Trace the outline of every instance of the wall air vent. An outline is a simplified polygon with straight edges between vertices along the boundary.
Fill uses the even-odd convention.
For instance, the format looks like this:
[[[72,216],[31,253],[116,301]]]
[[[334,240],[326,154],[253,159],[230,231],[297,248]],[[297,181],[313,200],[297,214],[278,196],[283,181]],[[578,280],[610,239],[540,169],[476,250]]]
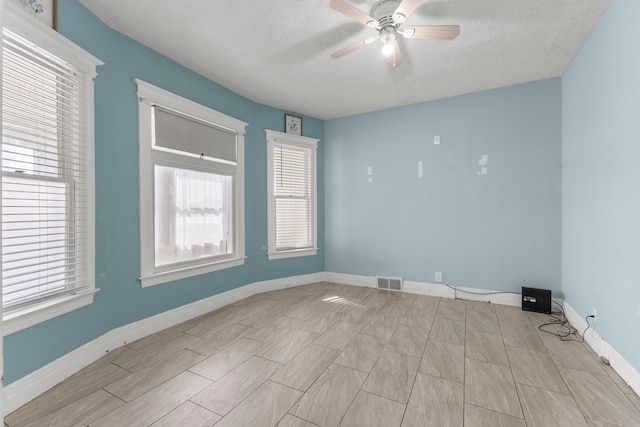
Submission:
[[[377,285],[378,289],[392,290],[397,291],[403,291],[403,279],[401,278],[377,277]]]

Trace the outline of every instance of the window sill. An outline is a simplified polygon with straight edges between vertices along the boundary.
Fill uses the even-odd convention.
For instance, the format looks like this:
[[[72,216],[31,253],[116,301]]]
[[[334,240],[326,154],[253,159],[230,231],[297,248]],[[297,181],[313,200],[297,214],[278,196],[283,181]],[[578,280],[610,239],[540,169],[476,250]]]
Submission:
[[[246,257],[243,257],[228,259],[221,261],[214,262],[202,265],[192,266],[184,268],[162,272],[158,272],[145,276],[139,278],[142,287],[148,287],[187,278],[237,266],[243,265]]]
[[[307,256],[312,256],[317,254],[319,248],[306,248],[304,249],[286,250],[274,252],[269,252],[267,255],[269,260],[273,260],[289,258]]]
[[[10,309],[4,311],[2,320],[3,324],[3,335],[6,336],[59,316],[88,305],[92,304],[94,296],[100,289],[92,289],[80,292],[76,294],[65,295],[36,304],[12,310]]]

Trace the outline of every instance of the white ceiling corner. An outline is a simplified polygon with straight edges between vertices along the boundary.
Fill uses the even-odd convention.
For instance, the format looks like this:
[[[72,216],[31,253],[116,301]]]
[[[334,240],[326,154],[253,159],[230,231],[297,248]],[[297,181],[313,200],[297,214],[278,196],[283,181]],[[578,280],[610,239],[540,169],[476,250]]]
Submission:
[[[329,8],[329,0],[283,0],[261,1],[235,0],[79,0],[109,26],[237,93],[256,102],[322,119],[334,118],[559,76],[563,73],[612,0],[423,0],[404,25],[456,24],[461,26],[460,35],[454,41],[402,40],[404,63],[396,69],[391,69],[382,55],[380,43],[374,43],[337,60],[329,57],[331,53],[349,44],[375,34],[373,30]],[[368,13],[375,2],[371,0],[350,0],[351,4]]]

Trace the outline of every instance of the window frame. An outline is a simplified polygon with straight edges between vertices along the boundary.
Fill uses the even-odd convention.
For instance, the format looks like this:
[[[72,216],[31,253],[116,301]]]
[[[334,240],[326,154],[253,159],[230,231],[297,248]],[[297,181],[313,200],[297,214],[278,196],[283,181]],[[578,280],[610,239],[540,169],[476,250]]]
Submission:
[[[317,242],[317,149],[319,139],[311,138],[265,129],[267,148],[267,198],[268,244],[267,256],[269,260],[273,260],[316,255],[318,251]],[[274,185],[275,181],[275,175],[274,154],[276,146],[289,146],[300,149],[308,149],[311,153],[311,186],[313,206],[312,215],[312,245],[306,248],[278,250],[276,247],[276,198]]]
[[[70,312],[93,303],[95,293],[99,291],[95,286],[95,190],[94,157],[95,132],[94,127],[94,81],[97,75],[96,67],[104,63],[57,32],[37,20],[16,5],[7,2],[5,6],[5,16],[2,22],[2,29],[6,28],[86,73],[85,86],[86,91],[85,95],[86,109],[84,113],[86,136],[83,146],[87,166],[83,178],[88,190],[86,198],[86,223],[84,231],[87,235],[86,241],[81,245],[87,254],[87,285],[76,292],[56,295],[46,299],[2,309],[3,335],[8,335]]]
[[[247,123],[234,118],[136,78],[133,80],[137,87],[139,119],[139,144],[140,236],[140,275],[139,280],[143,288],[238,266],[244,264],[245,257],[244,142]],[[215,169],[228,172],[230,168],[228,162],[203,159],[154,148],[153,133],[153,109],[154,105],[233,131],[236,135],[237,159],[233,175],[233,253],[217,257],[212,262],[209,257],[200,262],[194,261],[164,265],[160,267],[155,267],[154,169],[155,164],[185,165],[185,169],[215,171]]]

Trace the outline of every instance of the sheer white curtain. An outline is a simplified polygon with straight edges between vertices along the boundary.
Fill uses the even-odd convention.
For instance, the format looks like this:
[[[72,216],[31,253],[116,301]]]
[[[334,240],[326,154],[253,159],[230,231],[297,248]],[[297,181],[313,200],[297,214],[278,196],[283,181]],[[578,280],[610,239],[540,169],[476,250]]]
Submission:
[[[230,237],[232,206],[231,201],[232,177],[171,167],[156,165],[156,191],[155,198],[156,220],[155,228],[156,246],[156,266],[207,257],[232,253]]]

